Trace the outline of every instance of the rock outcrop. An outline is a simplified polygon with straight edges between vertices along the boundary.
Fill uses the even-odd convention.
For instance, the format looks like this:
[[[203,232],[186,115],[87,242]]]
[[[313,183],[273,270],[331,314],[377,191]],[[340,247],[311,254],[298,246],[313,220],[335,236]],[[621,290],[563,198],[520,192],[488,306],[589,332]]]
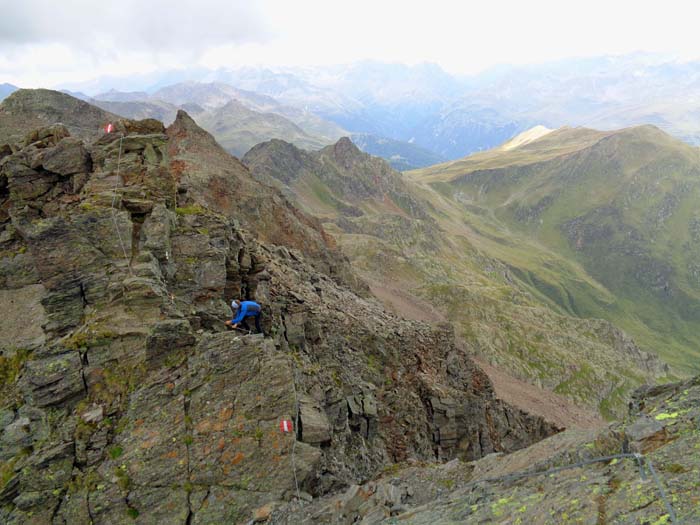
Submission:
[[[277,191],[253,179],[245,166],[219,146],[211,135],[199,127],[184,111],[180,111],[173,125],[168,128],[170,165],[171,170],[178,181],[179,202],[198,204],[237,219],[242,227],[252,231],[260,240],[299,249],[309,256],[309,262],[342,283],[350,286],[358,293],[367,294],[367,287],[354,276],[346,259],[336,250],[333,238],[326,233],[317,219],[301,212]]]
[[[602,430],[566,431],[511,454],[493,454],[472,462],[453,461],[437,466],[413,465],[391,471],[363,485],[353,485],[340,494],[319,499],[302,506],[291,503],[277,508],[271,514],[269,523],[387,524],[402,523],[421,525],[464,523],[559,525],[563,523],[632,524],[700,523],[700,502],[698,497],[700,465],[699,429],[700,413],[700,376],[687,382],[640,389],[635,393],[627,422],[614,424]],[[639,459],[629,456],[597,461],[601,457],[622,454],[642,454]]]
[[[488,379],[457,344],[450,325],[436,327],[391,316],[375,301],[362,296],[365,290],[318,223],[293,207],[277,191],[254,180],[245,167],[225,152],[183,112],[166,131],[157,121],[120,121],[115,132],[87,142],[77,139],[62,125],[42,129],[0,153],[0,304],[6,312],[0,344],[0,523],[141,523],[243,523],[298,495],[311,498],[362,483],[399,461],[472,460],[525,447],[557,431],[553,426],[498,401]],[[222,321],[231,314],[226,301],[233,296],[253,298],[262,303],[266,337],[224,331]],[[279,432],[282,418],[294,421],[294,433]]]

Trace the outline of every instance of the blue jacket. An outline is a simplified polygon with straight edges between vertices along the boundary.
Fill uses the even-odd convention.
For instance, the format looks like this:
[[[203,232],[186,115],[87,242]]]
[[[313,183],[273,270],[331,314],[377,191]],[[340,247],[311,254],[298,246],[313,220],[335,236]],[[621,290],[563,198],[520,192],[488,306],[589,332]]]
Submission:
[[[254,316],[260,315],[261,311],[261,306],[257,303],[253,301],[243,301],[240,305],[235,316],[232,320],[232,324],[236,324],[241,322],[245,317]]]

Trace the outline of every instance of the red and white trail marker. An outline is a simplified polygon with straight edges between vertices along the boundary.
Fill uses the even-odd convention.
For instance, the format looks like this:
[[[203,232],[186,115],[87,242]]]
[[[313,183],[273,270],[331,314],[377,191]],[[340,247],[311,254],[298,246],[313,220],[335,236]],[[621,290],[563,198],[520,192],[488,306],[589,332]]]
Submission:
[[[286,433],[292,432],[293,430],[293,425],[291,420],[286,420],[286,419],[280,421],[280,428],[281,432]]]
[[[114,131],[114,127],[112,123],[108,123],[105,127],[104,129],[105,133],[111,133]]]

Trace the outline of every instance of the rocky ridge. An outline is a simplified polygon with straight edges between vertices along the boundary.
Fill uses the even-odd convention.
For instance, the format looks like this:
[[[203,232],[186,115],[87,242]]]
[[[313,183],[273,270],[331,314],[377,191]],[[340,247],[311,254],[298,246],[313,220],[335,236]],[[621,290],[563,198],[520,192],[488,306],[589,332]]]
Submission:
[[[344,137],[332,145],[315,152],[302,150],[283,140],[274,140],[259,144],[251,149],[241,161],[252,170],[253,175],[263,182],[279,187],[297,199],[306,210],[314,209],[317,215],[324,218],[340,215],[348,219],[359,219],[371,208],[386,208],[395,215],[407,219],[429,219],[423,203],[413,196],[398,173],[393,170],[385,161],[362,152],[349,138]],[[312,186],[315,181],[323,185],[310,188],[322,205],[317,207],[295,185],[304,184]]]
[[[472,460],[525,447],[559,430],[496,399],[489,380],[456,342],[451,328],[398,319],[370,299],[317,221],[295,209],[279,192],[254,180],[244,166],[227,154],[182,111],[167,131],[158,121],[118,121],[117,132],[82,141],[59,124],[40,129],[0,150],[0,303],[3,309],[0,367],[0,521],[4,523],[246,523],[256,507],[294,498],[297,488],[313,498],[366,481],[398,461]],[[230,314],[226,300],[234,295],[253,298],[263,303],[266,337],[224,331],[221,321]],[[293,434],[280,434],[279,421],[285,417],[298,423]]]
[[[45,89],[20,89],[15,91],[2,101],[0,105],[0,144],[20,142],[28,132],[60,122],[68,128],[73,136],[86,138],[93,134],[93,130],[98,130],[111,121],[116,121],[119,117],[114,114],[94,106],[84,101],[57,91]]]

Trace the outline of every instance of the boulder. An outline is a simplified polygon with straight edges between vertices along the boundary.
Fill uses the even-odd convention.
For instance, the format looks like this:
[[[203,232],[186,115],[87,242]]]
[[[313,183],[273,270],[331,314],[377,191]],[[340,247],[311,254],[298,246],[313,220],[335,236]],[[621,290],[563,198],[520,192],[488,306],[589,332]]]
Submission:
[[[142,119],[143,120],[123,119],[119,120],[116,124],[117,131],[121,131],[128,134],[133,133],[144,135],[151,134],[161,134],[165,132],[165,128],[162,122],[152,118]]]
[[[261,507],[254,509],[253,514],[253,519],[252,517],[254,523],[261,523],[266,521],[270,518],[271,514],[275,507],[271,502]]]
[[[0,434],[0,461],[7,461],[31,446],[33,442],[31,423],[29,417],[19,417],[14,421],[6,425],[2,425],[2,431]]]
[[[35,454],[28,463],[29,467],[22,471],[22,485],[25,490],[36,491],[54,489],[62,486],[71,478],[74,459],[74,444],[70,442],[56,444],[48,449],[42,449]]]
[[[44,170],[64,176],[68,176],[80,173],[88,173],[91,169],[91,159],[89,154],[81,140],[73,137],[67,137],[58,142],[55,147],[43,150],[38,160]]]
[[[159,362],[170,352],[194,344],[195,340],[191,327],[188,321],[180,319],[173,319],[159,322],[152,327],[151,332],[146,341],[147,360],[152,364]]]
[[[81,418],[85,423],[92,424],[96,424],[102,421],[104,417],[104,408],[101,406],[96,406],[86,411],[81,414]]]
[[[299,411],[301,440],[306,443],[318,445],[330,441],[331,437],[331,426],[326,415],[314,400],[308,396],[301,397]]]
[[[11,200],[17,205],[22,206],[28,203],[46,195],[54,186],[58,180],[58,175],[33,169],[29,167],[27,159],[20,155],[15,155],[6,158],[0,171],[6,176]]]
[[[59,353],[37,354],[34,359],[27,362],[25,366],[25,373],[20,380],[20,387],[23,391],[26,403],[39,407],[60,407],[76,402],[86,394],[82,374],[82,365],[79,353],[75,351],[70,351]]]
[[[45,147],[49,145],[55,145],[63,139],[70,136],[70,133],[64,125],[60,124],[54,124],[54,125],[43,127],[30,132],[24,137],[23,145],[26,146],[37,143],[41,146]]]
[[[0,319],[0,332],[3,336],[4,344],[0,342],[0,350],[4,356],[13,355],[16,349],[27,349],[39,347],[46,341],[46,335],[41,327],[46,322],[46,313],[42,301],[46,293],[45,287],[41,284],[34,284],[15,289],[0,289],[0,310],[4,312]],[[18,265],[14,267],[19,270],[23,267]]]

